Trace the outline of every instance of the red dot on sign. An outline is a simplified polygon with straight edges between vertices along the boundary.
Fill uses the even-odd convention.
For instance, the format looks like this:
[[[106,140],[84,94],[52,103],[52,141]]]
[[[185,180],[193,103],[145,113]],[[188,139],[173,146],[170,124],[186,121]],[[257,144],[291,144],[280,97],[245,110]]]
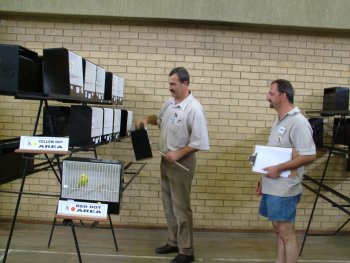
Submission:
[[[75,207],[72,207],[71,210],[72,211],[74,212],[75,211]]]

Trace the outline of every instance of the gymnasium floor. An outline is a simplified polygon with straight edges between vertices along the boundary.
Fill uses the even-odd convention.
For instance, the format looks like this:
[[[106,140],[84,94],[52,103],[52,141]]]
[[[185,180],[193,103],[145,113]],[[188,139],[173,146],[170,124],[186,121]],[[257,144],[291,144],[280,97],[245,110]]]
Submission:
[[[77,235],[83,262],[90,263],[147,263],[169,262],[176,254],[162,256],[154,254],[154,247],[165,244],[166,238],[166,229],[151,230],[135,229],[121,229],[115,228],[119,251],[115,251],[111,230],[107,229],[76,228]],[[275,248],[274,233],[210,232],[195,232],[194,237],[196,262],[208,262],[213,263],[228,262],[245,263],[274,262]],[[50,248],[47,247],[51,226],[46,224],[17,223],[15,228],[6,262],[35,263],[62,263],[79,262],[76,252],[71,227],[56,227],[54,233]],[[308,237],[303,253],[298,262],[313,263],[350,263],[350,236],[321,236],[319,237]],[[0,221],[0,259],[2,262],[9,233],[10,223]],[[303,235],[299,234],[297,239],[302,240]]]

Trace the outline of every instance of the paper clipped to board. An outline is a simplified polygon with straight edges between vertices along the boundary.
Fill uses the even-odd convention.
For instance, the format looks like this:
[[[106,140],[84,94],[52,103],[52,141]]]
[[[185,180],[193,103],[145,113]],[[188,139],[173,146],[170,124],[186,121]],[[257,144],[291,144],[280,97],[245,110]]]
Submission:
[[[262,174],[266,174],[267,172],[263,170],[263,168],[276,165],[282,163],[284,163],[292,159],[292,148],[275,147],[269,146],[256,145],[254,154],[255,156],[255,161],[252,170],[254,172]],[[282,177],[287,177],[291,174],[291,170],[285,170],[279,175]]]

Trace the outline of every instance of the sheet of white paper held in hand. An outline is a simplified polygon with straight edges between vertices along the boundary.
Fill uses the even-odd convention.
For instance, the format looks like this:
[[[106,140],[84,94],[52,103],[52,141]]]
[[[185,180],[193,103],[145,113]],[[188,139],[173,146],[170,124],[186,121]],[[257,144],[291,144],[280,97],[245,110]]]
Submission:
[[[267,172],[263,170],[263,168],[276,165],[282,163],[286,162],[292,159],[292,148],[273,147],[269,146],[256,145],[254,155],[256,156],[254,164],[252,170],[254,172],[262,174],[266,174]],[[283,171],[280,175],[282,177],[287,177],[291,174],[291,170],[285,170],[287,171]]]

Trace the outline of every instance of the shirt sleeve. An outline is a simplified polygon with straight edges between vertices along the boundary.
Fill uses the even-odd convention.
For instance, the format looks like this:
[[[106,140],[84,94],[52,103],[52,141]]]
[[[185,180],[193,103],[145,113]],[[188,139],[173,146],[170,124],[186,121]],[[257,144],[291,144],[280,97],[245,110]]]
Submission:
[[[191,127],[190,136],[190,142],[188,146],[200,150],[208,150],[210,149],[209,142],[208,132],[205,115],[202,109],[197,109],[193,114],[190,127]]]
[[[308,121],[305,119],[304,121],[299,123],[295,125],[291,131],[291,137],[292,143],[294,147],[297,151],[299,155],[312,155],[316,154],[316,146],[315,146],[312,134],[312,129]]]

